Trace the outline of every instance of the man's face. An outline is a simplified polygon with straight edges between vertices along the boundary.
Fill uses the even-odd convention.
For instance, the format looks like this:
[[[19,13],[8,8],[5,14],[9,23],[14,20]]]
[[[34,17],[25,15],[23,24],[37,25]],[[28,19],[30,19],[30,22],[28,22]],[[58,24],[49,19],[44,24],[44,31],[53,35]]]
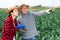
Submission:
[[[22,14],[26,14],[27,10],[27,8],[28,7],[24,6],[20,9],[20,11]]]

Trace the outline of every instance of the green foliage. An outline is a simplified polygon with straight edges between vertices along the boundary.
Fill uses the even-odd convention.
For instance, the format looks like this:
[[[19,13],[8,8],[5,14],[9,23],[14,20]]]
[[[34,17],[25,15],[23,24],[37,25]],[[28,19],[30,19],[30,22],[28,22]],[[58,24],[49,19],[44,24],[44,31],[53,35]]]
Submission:
[[[60,40],[60,10],[55,10],[54,12],[50,14],[46,14],[36,18],[36,23],[37,29],[39,32],[37,39],[38,40]]]
[[[59,10],[60,10],[60,7],[58,7],[54,9]]]
[[[6,17],[7,16],[5,11],[0,11],[0,35],[1,37],[1,32],[3,23]]]

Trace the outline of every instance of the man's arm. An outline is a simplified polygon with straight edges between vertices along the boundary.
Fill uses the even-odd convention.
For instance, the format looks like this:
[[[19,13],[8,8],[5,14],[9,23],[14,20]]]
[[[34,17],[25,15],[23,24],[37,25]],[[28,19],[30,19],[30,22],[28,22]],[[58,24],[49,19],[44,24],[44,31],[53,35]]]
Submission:
[[[49,10],[42,10],[44,11],[34,12],[30,12],[35,16],[40,16],[47,13],[50,14]]]
[[[39,12],[33,12],[31,13],[35,16],[40,16],[44,14],[46,14],[46,12],[45,11],[41,11]]]

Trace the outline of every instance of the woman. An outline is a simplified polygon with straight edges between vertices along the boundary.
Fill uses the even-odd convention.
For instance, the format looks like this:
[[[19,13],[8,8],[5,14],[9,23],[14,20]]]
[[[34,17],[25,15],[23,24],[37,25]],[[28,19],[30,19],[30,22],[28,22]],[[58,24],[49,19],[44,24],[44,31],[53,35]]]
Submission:
[[[2,30],[2,40],[15,40],[16,32],[16,30],[18,30],[16,27],[20,28],[18,23],[18,26],[17,23],[16,18],[18,15],[18,11],[17,7],[12,7],[8,9],[8,12],[9,16],[5,19],[4,24]],[[21,27],[21,28],[25,28],[23,27],[25,26]]]

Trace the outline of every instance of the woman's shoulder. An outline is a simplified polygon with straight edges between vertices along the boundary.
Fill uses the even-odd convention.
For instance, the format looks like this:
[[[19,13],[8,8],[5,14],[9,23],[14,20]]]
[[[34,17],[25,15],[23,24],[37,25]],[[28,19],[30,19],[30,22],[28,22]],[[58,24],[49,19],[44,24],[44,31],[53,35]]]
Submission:
[[[7,17],[4,22],[12,22],[12,18],[11,17]]]

